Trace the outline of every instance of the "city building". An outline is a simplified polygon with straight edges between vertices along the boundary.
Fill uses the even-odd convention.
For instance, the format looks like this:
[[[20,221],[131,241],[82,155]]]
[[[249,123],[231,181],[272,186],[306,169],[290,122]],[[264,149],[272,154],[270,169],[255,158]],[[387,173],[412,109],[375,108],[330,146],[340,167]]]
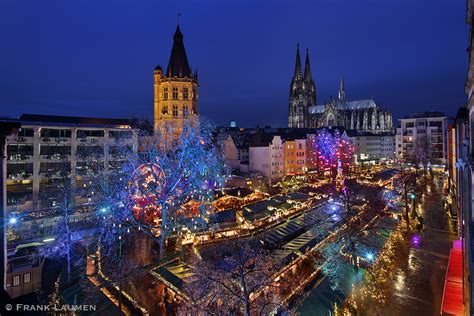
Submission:
[[[470,29],[468,52],[468,66],[464,89],[468,99],[467,105],[460,108],[457,113],[454,123],[455,137],[453,146],[457,147],[453,153],[456,159],[455,166],[456,170],[455,181],[455,204],[457,208],[458,226],[461,244],[462,254],[462,285],[455,288],[452,287],[450,282],[446,279],[444,293],[451,295],[450,304],[453,300],[452,297],[458,298],[455,302],[459,310],[464,310],[464,315],[474,315],[474,307],[473,303],[474,297],[473,277],[472,273],[474,266],[474,239],[473,192],[474,186],[472,181],[473,177],[474,137],[474,21],[474,0],[467,0],[466,21],[469,25]],[[442,313],[454,311],[447,311],[448,307],[443,303],[441,310]]]
[[[183,130],[187,124],[191,124],[193,120],[198,119],[198,78],[197,69],[193,72],[188,61],[183,40],[184,37],[178,25],[175,33],[173,37],[173,45],[170,57],[166,71],[159,65],[154,69],[154,127],[155,131],[160,130],[161,135],[172,135],[172,138],[176,138]]]
[[[447,165],[448,169],[448,175],[449,187],[451,192],[456,192],[456,182],[457,184],[456,175],[456,163],[457,159],[456,150],[457,145],[456,140],[456,131],[455,126],[450,124],[448,127],[448,161]]]
[[[384,110],[371,98],[362,100],[348,101],[345,89],[344,80],[341,76],[340,86],[335,99],[330,98],[329,102],[317,105],[317,93],[316,86],[312,77],[308,50],[306,54],[305,68],[303,73],[301,67],[300,53],[298,44],[297,48],[295,68],[292,80],[290,85],[288,119],[288,127],[293,128],[311,128],[332,127],[336,126],[345,128],[347,130],[355,130],[359,132],[382,133],[391,132],[393,129],[392,114]]]
[[[392,133],[372,134],[374,133],[354,133],[349,130],[348,135],[351,142],[354,147],[355,163],[363,165],[366,164],[373,164],[392,161],[395,157],[395,135]]]
[[[98,178],[119,176],[128,153],[138,152],[138,131],[131,127],[129,120],[23,114],[18,120],[12,120],[20,126],[5,138],[6,155],[3,160],[3,191],[6,197],[2,204],[3,214],[9,224],[3,235],[7,248],[5,252],[5,278],[6,290],[12,298],[40,289],[42,260],[37,254],[34,246],[53,238],[53,228],[62,219],[61,210],[67,202],[72,210],[68,220],[78,227],[92,222],[96,211],[94,187],[97,183]],[[66,196],[71,196],[70,200],[65,202]]]
[[[401,129],[401,127],[397,127],[396,129],[395,136],[395,157],[398,161],[399,160],[402,158],[403,150],[402,146],[403,144],[403,137]]]
[[[228,165],[234,171],[238,170],[245,173],[249,173],[249,143],[252,136],[256,131],[256,129],[249,129],[233,127],[222,127],[217,129],[216,133],[218,142],[223,144],[224,148],[224,157]]]
[[[284,153],[285,175],[299,175],[304,174],[308,171],[307,166],[306,160],[307,156],[307,151],[306,138],[301,139],[297,139],[287,138],[284,143]]]
[[[285,176],[284,151],[284,142],[281,136],[270,133],[261,132],[256,134],[249,146],[249,171],[259,173],[268,180],[270,184],[274,183],[281,179]]]
[[[223,142],[223,154],[225,162],[227,166],[234,170],[238,169],[240,164],[240,161],[238,157],[238,150],[233,140],[232,136],[225,134],[220,137],[219,142]]]
[[[397,131],[400,143],[397,143],[397,151],[401,154],[396,158],[402,159],[409,163],[428,164],[442,166],[446,166],[447,162],[448,146],[447,140],[448,130],[447,118],[443,113],[437,112],[423,112],[410,115],[404,118],[399,120],[399,128]],[[398,145],[402,145],[400,150]]]

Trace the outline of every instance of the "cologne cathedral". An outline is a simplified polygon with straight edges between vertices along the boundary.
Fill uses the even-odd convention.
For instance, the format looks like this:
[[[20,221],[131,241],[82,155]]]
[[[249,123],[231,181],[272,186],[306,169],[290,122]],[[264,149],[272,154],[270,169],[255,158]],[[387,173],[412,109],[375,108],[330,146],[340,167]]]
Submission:
[[[323,104],[317,106],[316,99],[316,87],[311,72],[308,49],[306,53],[304,74],[302,70],[298,44],[297,51],[295,69],[290,88],[289,98],[288,127],[293,128],[314,128],[338,126],[359,132],[380,133],[393,132],[392,115],[389,111],[383,111],[379,105],[372,99],[368,99],[352,101],[347,101],[345,91],[343,78],[341,77],[340,85],[336,99],[331,99]]]

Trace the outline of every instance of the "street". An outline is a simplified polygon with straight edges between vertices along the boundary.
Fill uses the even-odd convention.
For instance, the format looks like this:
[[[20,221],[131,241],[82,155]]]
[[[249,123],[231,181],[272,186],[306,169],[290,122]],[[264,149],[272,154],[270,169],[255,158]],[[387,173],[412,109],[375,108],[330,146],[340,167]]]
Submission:
[[[391,281],[390,295],[384,308],[391,315],[434,315],[440,312],[444,283],[450,248],[452,247],[452,242],[456,237],[449,217],[442,206],[442,180],[438,176],[428,185],[426,194],[420,207],[416,211],[424,218],[425,228],[421,235],[421,239],[418,244],[410,242],[407,246],[407,254],[402,256],[397,256],[396,268],[397,270],[395,279]]]

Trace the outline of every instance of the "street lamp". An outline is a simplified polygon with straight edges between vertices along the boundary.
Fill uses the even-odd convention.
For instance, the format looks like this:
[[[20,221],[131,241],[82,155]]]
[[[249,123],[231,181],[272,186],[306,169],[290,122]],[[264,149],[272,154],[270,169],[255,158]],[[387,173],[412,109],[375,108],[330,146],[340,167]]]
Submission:
[[[370,252],[369,251],[366,255],[367,262],[368,261],[372,261],[374,258],[374,254]]]

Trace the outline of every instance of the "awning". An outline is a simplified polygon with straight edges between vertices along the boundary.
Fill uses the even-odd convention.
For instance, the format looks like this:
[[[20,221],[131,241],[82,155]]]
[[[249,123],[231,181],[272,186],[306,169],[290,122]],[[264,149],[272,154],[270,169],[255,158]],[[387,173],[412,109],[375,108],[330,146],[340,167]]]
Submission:
[[[441,311],[443,315],[464,315],[463,294],[463,288],[462,257],[463,257],[461,240],[457,240],[453,242],[453,247],[450,251],[448,266],[446,274],[443,297],[442,306]]]

